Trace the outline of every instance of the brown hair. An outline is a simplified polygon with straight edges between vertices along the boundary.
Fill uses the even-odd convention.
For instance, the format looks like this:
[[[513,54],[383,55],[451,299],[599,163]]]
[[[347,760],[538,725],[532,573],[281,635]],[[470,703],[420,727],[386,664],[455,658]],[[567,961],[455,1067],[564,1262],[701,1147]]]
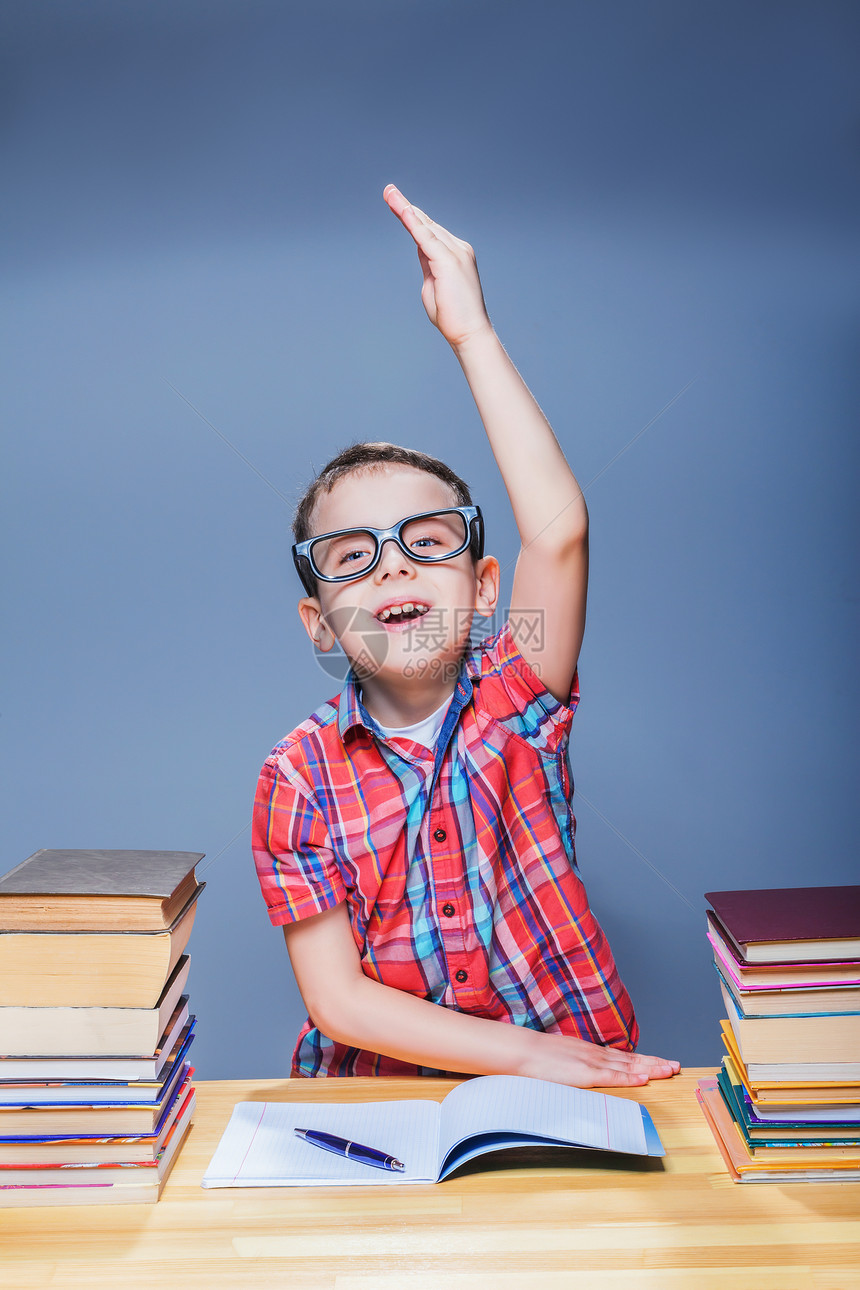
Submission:
[[[297,544],[312,536],[311,523],[315,506],[321,494],[330,493],[335,484],[347,475],[390,464],[407,466],[434,475],[450,487],[459,506],[473,505],[469,486],[445,463],[429,454],[385,442],[359,442],[349,446],[337,454],[316,476],[298,502],[292,524],[294,540]]]

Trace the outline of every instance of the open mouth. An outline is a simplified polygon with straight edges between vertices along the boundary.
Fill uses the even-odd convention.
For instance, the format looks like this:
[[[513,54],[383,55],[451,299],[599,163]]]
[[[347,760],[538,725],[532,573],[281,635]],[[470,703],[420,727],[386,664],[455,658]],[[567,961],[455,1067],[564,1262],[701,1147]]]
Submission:
[[[420,602],[406,602],[399,605],[391,605],[381,610],[376,616],[378,621],[384,624],[400,624],[415,620],[428,612],[429,606]]]

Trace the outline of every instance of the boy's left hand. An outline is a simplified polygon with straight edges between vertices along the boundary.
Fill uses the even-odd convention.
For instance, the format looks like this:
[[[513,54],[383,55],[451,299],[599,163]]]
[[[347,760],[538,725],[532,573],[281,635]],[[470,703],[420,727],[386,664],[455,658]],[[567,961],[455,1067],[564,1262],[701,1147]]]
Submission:
[[[411,205],[393,184],[384,189],[383,198],[415,241],[424,277],[422,300],[430,319],[450,343],[467,380],[510,499],[522,545],[514,577],[509,616],[515,644],[548,691],[559,702],[567,705],[585,624],[588,564],[588,515],[582,492],[544,415],[503,348],[487,316],[473,249]]]
[[[382,198],[414,239],[424,278],[421,296],[428,317],[455,350],[475,335],[492,329],[485,305],[474,252],[472,247],[429,218],[424,212],[409,203],[397,187],[390,183],[384,190]]]

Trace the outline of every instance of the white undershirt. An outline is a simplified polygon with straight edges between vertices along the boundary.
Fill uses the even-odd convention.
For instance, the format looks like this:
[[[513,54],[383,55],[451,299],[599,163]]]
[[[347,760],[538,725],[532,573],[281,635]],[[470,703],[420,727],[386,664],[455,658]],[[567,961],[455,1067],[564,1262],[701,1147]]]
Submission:
[[[442,728],[451,701],[452,695],[434,712],[422,720],[409,726],[400,728],[392,728],[379,725],[386,738],[399,737],[414,741],[428,748],[434,747]]]

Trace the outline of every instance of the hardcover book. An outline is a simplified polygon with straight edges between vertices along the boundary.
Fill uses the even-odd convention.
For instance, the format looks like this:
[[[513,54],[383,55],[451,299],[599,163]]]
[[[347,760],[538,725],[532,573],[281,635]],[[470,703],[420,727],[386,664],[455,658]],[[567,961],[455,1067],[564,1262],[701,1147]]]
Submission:
[[[154,1105],[162,1101],[165,1089],[179,1072],[194,1038],[193,1021],[184,1027],[177,1039],[168,1061],[158,1077],[123,1080],[106,1079],[97,1077],[67,1080],[35,1081],[8,1080],[0,1081],[0,1108],[11,1107],[39,1109],[57,1106],[73,1106],[83,1104],[90,1106]]]
[[[101,1056],[115,1058],[151,1058],[156,1052],[187,982],[190,965],[189,955],[185,954],[179,958],[154,1007],[16,1006],[0,1006],[0,1034],[4,1058],[93,1058]]]
[[[153,1056],[141,1057],[72,1056],[64,1057],[24,1057],[0,1056],[0,1094],[5,1084],[11,1081],[27,1083],[69,1081],[112,1081],[157,1080],[173,1059],[176,1047],[184,1031],[195,1024],[196,1018],[190,1013],[188,996],[181,996]]]
[[[820,1079],[830,1078],[823,1070],[834,1070],[833,1079],[860,1080],[860,1013],[842,1015],[761,1017],[743,1016],[725,984],[721,984],[721,991],[731,1027],[744,1062],[751,1071],[764,1065],[784,1065],[789,1079],[788,1068],[814,1067],[821,1070]],[[815,1078],[810,1070],[805,1077]]]
[[[191,932],[197,900],[205,885],[201,883],[169,929],[157,931],[0,932],[0,1004],[7,1006],[100,1007],[154,1008],[167,980],[185,949]]]
[[[821,962],[860,957],[860,886],[736,890],[706,893],[720,925],[745,962]]]
[[[860,1102],[860,1080],[842,1078],[838,1072],[834,1078],[826,1078],[820,1074],[813,1078],[807,1075],[789,1075],[789,1068],[778,1064],[751,1068],[743,1061],[735,1034],[728,1020],[724,1020],[721,1029],[721,1036],[728,1056],[732,1059],[740,1077],[749,1091],[756,1105],[771,1105],[794,1106],[813,1103],[820,1105]]]
[[[169,927],[191,897],[197,885],[194,869],[205,853],[126,850],[74,850],[40,849],[0,879],[0,929],[45,931],[122,929],[127,930],[157,930]]]
[[[751,965],[744,961],[736,947],[732,945],[727,933],[720,926],[714,914],[708,911],[708,940],[721,967],[742,989],[762,991],[767,990],[860,987],[860,959],[823,962],[765,963]]]

